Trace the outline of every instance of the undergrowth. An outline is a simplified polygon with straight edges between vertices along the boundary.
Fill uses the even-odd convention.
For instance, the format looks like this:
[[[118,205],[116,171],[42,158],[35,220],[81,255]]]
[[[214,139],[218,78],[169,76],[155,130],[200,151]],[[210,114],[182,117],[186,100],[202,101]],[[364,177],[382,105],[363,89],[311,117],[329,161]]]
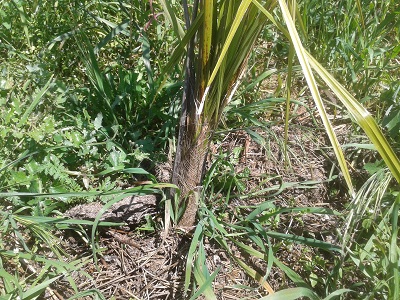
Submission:
[[[106,204],[124,193],[123,189],[143,179],[156,181],[148,172],[156,163],[166,160],[175,150],[182,86],[182,66],[170,71],[165,83],[159,77],[169,60],[177,39],[168,20],[161,13],[159,1],[0,1],[0,57],[2,62],[0,72],[0,233],[0,299],[36,299],[53,293],[53,284],[61,280],[75,291],[74,299],[87,296],[104,299],[98,290],[79,291],[72,273],[79,272],[88,277],[83,268],[97,251],[96,238],[89,236],[82,226],[112,226],[113,224],[63,219],[61,213],[76,203],[101,201]],[[211,240],[264,289],[270,292],[269,277],[278,268],[286,280],[278,292],[262,299],[295,299],[298,295],[315,299],[393,299],[400,294],[398,228],[400,197],[398,186],[365,137],[351,123],[351,118],[327,92],[326,100],[330,105],[330,113],[337,126],[345,125],[348,131],[343,137],[355,171],[361,169],[363,177],[355,178],[358,192],[352,201],[343,198],[340,211],[326,207],[298,206],[294,202],[284,208],[275,201],[284,190],[312,188],[320,182],[286,182],[277,174],[262,174],[258,185],[249,191],[246,186],[251,177],[249,169],[236,170],[243,148],[214,153],[204,180],[202,192],[198,196],[200,202],[199,219],[187,257],[185,288],[194,287],[191,300],[203,293],[207,299],[215,299],[212,283],[219,271],[207,269],[206,239]],[[399,64],[400,8],[396,0],[376,2],[361,1],[323,1],[299,1],[299,10],[304,30],[300,31],[308,48],[349,89],[371,110],[386,132],[395,150],[400,152],[400,91]],[[249,69],[237,93],[223,113],[223,124],[215,136],[214,144],[222,144],[225,133],[243,130],[262,147],[266,157],[276,163],[283,162],[268,148],[271,140],[276,141],[283,153],[284,141],[270,128],[280,125],[284,114],[286,67],[289,48],[280,35],[267,26],[249,59]],[[300,220],[309,213],[321,219],[332,216],[340,219],[336,242],[324,241],[314,236],[281,231],[289,215]],[[314,125],[316,135],[321,134],[301,76],[295,69],[294,78],[291,122],[306,114]],[[94,250],[85,257],[73,259],[60,247],[60,232],[77,231]],[[278,256],[281,251],[291,251],[296,244],[301,245],[303,254],[300,258],[303,270],[300,274]],[[263,200],[231,209],[236,198],[244,202],[255,198]],[[258,260],[263,267],[262,273],[250,264],[247,258]],[[341,180],[333,164],[328,180]],[[329,147],[321,145],[320,150],[329,156]],[[233,245],[243,254],[239,257],[231,250]],[[155,193],[160,186],[155,185],[149,189]]]

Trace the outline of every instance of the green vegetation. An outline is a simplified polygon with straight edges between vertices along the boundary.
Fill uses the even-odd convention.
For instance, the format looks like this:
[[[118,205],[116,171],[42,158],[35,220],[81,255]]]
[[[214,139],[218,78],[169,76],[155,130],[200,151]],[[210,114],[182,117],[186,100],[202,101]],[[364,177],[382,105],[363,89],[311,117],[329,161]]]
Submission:
[[[101,212],[94,221],[64,218],[63,212],[77,204],[101,201],[106,209],[126,196],[153,194],[161,195],[160,211],[164,210],[164,218],[148,215],[146,226],[134,229],[145,239],[147,233],[168,233],[168,228],[196,223],[189,235],[192,241],[186,254],[181,297],[218,299],[215,284],[222,268],[209,269],[210,247],[222,251],[229,261],[254,281],[256,288],[238,284],[233,287],[239,291],[252,291],[262,299],[396,299],[400,298],[399,193],[400,171],[400,6],[396,0],[375,2],[359,0],[247,1],[127,1],[39,1],[0,1],[0,147],[0,299],[39,299],[54,294],[60,281],[75,293],[69,299],[106,299],[99,289],[80,289],[79,280],[93,279],[84,267],[101,257],[98,229],[122,225],[100,220]],[[174,186],[156,178],[154,168],[174,157],[182,157],[175,161]],[[63,238],[72,232],[82,238],[89,250],[81,258],[70,254]],[[304,175],[299,165],[308,170],[312,164],[307,155],[318,153],[325,176]],[[257,153],[256,161],[267,160],[270,167],[259,167],[256,176],[244,157],[250,144]],[[327,221],[336,223],[329,233],[307,230]],[[328,190],[325,198],[311,195],[322,185]],[[181,222],[186,205],[189,209],[189,222]],[[187,170],[197,170],[195,178],[188,177]],[[243,143],[237,143],[242,134],[249,138]],[[294,262],[287,253],[296,253]],[[189,150],[189,163],[184,161]]]

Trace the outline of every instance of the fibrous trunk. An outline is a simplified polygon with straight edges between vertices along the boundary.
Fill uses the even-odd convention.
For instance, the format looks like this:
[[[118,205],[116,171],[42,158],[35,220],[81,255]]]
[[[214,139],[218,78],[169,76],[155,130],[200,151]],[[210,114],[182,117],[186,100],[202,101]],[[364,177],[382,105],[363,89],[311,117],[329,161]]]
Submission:
[[[198,206],[198,197],[201,190],[201,184],[210,136],[209,127],[205,124],[194,124],[195,120],[191,121],[189,116],[185,119],[191,123],[180,127],[177,152],[178,154],[175,158],[174,170],[173,175],[172,182],[180,188],[180,205],[187,206],[179,223],[179,226],[184,227],[194,226]]]

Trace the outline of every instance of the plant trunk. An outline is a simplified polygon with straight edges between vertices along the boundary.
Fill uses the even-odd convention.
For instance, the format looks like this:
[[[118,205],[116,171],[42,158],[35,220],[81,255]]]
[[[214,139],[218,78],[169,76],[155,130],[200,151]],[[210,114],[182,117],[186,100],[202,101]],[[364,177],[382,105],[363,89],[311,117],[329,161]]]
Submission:
[[[182,117],[178,140],[177,150],[175,158],[172,182],[181,190],[179,207],[186,207],[184,211],[183,215],[178,224],[181,227],[192,227],[195,223],[196,215],[198,207],[198,197],[201,192],[201,183],[204,171],[206,157],[208,152],[208,147],[211,135],[209,126],[200,122],[190,113],[191,117],[188,115]]]
[[[195,223],[198,206],[198,196],[201,191],[201,183],[204,171],[205,160],[207,155],[210,136],[208,125],[203,124],[196,113],[196,100],[199,91],[194,88],[196,86],[195,57],[194,49],[195,37],[193,37],[189,43],[185,66],[185,81],[181,112],[182,112],[180,120],[178,141],[174,163],[172,178],[172,183],[176,185],[180,190],[179,207],[184,208],[184,212],[178,224],[181,227],[192,227]],[[191,22],[196,18],[199,1],[194,2],[192,21],[190,19],[188,11],[187,2],[183,0],[183,5],[185,12],[185,22],[188,29]]]
[[[180,208],[186,208],[178,225],[182,227],[189,227],[194,225],[198,206],[198,197],[201,191],[201,185],[208,148],[214,131],[217,127],[224,107],[228,104],[238,85],[240,76],[244,69],[249,54],[267,18],[261,16],[257,7],[246,1],[221,1],[206,0],[204,1],[194,1],[192,19],[190,19],[187,1],[182,1],[185,14],[186,27],[190,28],[196,18],[198,8],[204,15],[196,33],[189,42],[187,49],[185,69],[185,81],[182,105],[182,113],[179,126],[179,134],[174,165],[172,181],[180,190],[179,204]],[[235,34],[231,36],[231,30],[236,30]],[[235,20],[242,20],[238,24]]]

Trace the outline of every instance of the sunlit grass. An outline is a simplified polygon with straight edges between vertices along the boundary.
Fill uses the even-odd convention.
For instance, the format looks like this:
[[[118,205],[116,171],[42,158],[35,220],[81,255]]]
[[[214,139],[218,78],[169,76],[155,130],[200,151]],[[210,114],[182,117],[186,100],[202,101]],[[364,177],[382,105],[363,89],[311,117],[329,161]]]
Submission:
[[[337,120],[324,115],[324,110],[343,116],[341,120],[347,124],[353,119],[361,127],[349,126],[348,140],[359,134],[367,142],[369,137],[375,145],[359,145],[371,149],[373,158],[380,152],[383,158],[366,166],[367,177],[353,178],[351,168],[360,169],[364,166],[353,164],[347,174],[348,158],[340,153],[343,146],[334,142],[341,164],[341,174],[335,166],[329,180],[345,177],[353,199],[342,212],[320,207],[280,207],[273,200],[288,188],[310,188],[314,183],[286,182],[277,174],[262,174],[258,186],[246,191],[249,172],[235,173],[241,149],[233,149],[232,154],[218,153],[204,179],[202,191],[197,195],[200,205],[197,224],[187,257],[184,287],[190,299],[198,298],[217,299],[213,284],[222,269],[210,270],[207,264],[206,242],[211,240],[268,295],[261,299],[294,299],[300,295],[314,299],[353,298],[400,298],[398,230],[399,194],[395,180],[399,181],[399,63],[399,8],[396,0],[375,2],[353,1],[302,1],[271,1],[271,9],[265,9],[266,25],[256,43],[256,51],[249,56],[250,65],[245,76],[245,85],[239,85],[229,104],[225,107],[199,101],[198,108],[210,114],[214,123],[221,116],[222,123],[216,130],[215,139],[219,144],[228,131],[242,129],[263,148],[265,155],[276,164],[281,162],[267,150],[271,142],[279,144],[280,151],[285,151],[285,141],[269,130],[269,126],[285,124],[289,132],[293,127],[292,107],[302,107],[314,117],[314,111],[303,78],[306,74],[333,142],[335,133],[328,124]],[[95,230],[84,238],[93,251],[82,259],[70,260],[58,243],[59,230],[78,230],[79,226],[112,226],[98,221],[65,220],[56,216],[76,201],[92,201],[101,197],[107,208],[123,196],[119,188],[140,176],[153,177],[140,168],[143,161],[164,158],[175,151],[184,68],[180,58],[187,50],[186,46],[201,24],[201,14],[190,29],[185,27],[182,7],[179,1],[153,1],[151,9],[147,1],[91,2],[62,1],[1,1],[0,6],[0,56],[2,63],[0,74],[0,143],[2,150],[0,157],[0,249],[0,295],[6,299],[32,299],[50,290],[53,283],[65,277],[76,295],[70,299],[89,296],[105,299],[98,290],[79,291],[71,273],[80,271],[89,260],[96,260],[97,243]],[[278,230],[284,216],[309,213],[315,216],[334,216],[345,220],[339,245]],[[322,256],[309,264],[325,270],[326,278],[303,277],[277,258],[279,249],[289,249],[294,243],[331,256],[329,273]],[[242,24],[237,20],[225,31],[231,36],[219,44],[220,55],[215,58],[213,68],[204,61],[208,73],[202,84],[205,90],[213,82],[223,84],[231,41],[240,45],[233,34]],[[280,269],[294,288],[275,291],[268,280],[273,268]],[[176,224],[183,211],[168,198],[165,203],[167,219]],[[244,14],[247,6],[261,8],[265,1],[243,1],[235,13]],[[231,210],[232,199],[247,200],[264,197],[258,204],[238,206]],[[261,272],[250,265],[244,257],[261,260],[267,267]],[[318,96],[320,89],[332,88],[334,99]],[[275,89],[263,92],[265,80],[277,81]],[[27,276],[9,270],[21,265],[30,270]],[[172,186],[160,184],[146,187],[148,193]],[[240,258],[232,252],[232,244],[244,254]],[[348,269],[358,276],[353,283],[347,274]],[[213,49],[210,40],[204,40],[205,50]],[[319,131],[322,125],[316,117],[312,122]],[[139,193],[138,189],[128,189],[123,193]],[[300,97],[290,89],[302,90]],[[50,252],[58,261],[45,256]],[[293,156],[287,146],[287,157]]]

